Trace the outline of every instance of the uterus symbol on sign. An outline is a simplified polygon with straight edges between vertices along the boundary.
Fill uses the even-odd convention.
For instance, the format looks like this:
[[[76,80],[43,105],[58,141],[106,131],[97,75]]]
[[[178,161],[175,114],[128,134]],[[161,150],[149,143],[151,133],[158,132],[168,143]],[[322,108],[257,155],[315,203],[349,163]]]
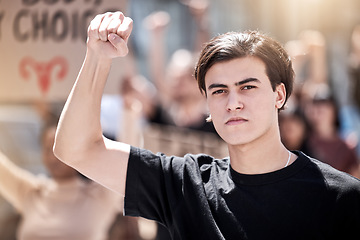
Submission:
[[[30,57],[24,57],[19,64],[19,68],[21,76],[27,81],[30,77],[30,68],[35,72],[40,90],[45,96],[49,90],[53,71],[57,70],[56,78],[60,81],[64,79],[68,72],[68,63],[66,59],[62,57],[58,56],[47,62],[41,62],[37,61]]]

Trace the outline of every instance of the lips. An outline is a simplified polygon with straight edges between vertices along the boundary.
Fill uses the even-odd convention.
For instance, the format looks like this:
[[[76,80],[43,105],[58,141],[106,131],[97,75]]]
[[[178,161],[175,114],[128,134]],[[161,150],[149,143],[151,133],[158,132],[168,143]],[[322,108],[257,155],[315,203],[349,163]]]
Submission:
[[[234,125],[241,124],[245,122],[247,122],[247,120],[243,118],[239,117],[234,117],[230,118],[229,120],[227,120],[225,124],[228,125]]]

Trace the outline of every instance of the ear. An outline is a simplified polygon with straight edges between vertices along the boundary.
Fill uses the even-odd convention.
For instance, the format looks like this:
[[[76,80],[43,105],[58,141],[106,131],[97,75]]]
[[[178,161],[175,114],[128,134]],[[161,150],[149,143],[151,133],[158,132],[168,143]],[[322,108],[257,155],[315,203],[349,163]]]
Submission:
[[[285,102],[286,98],[286,88],[284,84],[282,83],[277,86],[275,91],[276,97],[275,107],[278,109],[281,109],[283,106]]]

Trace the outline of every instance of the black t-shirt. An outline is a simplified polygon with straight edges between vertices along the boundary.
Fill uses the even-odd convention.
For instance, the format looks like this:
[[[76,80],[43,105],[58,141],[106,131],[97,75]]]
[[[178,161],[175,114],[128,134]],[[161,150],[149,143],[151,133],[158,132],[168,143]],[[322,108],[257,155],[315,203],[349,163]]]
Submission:
[[[148,151],[132,147],[129,160],[126,184],[125,205],[125,215],[140,216],[158,221],[167,227],[173,239],[238,239],[261,240],[268,239],[285,240],[294,239],[360,239],[360,181],[323,163],[308,157],[300,152],[293,152],[299,156],[294,163],[287,167],[274,172],[256,175],[247,175],[238,173],[231,168],[229,158],[221,159],[214,159],[207,155],[187,155],[183,157],[166,156],[162,154],[154,154]]]

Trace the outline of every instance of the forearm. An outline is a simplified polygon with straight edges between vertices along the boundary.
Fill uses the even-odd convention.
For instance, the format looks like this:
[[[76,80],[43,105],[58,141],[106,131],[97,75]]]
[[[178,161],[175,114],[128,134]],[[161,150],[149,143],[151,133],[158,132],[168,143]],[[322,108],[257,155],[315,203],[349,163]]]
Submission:
[[[166,28],[170,21],[170,16],[167,12],[159,11],[151,14],[146,18],[145,22],[150,34],[149,35],[149,50],[147,54],[149,69],[150,76],[152,80],[155,84],[159,92],[162,101],[167,102],[168,100],[168,88],[165,82],[166,68],[166,54],[167,56],[165,39],[166,35]]]
[[[311,71],[311,78],[314,83],[323,83],[327,84],[328,80],[327,73],[328,72],[327,67],[326,58],[326,54],[324,49],[318,48],[319,49],[314,49],[311,54],[312,59],[312,63],[310,71]]]
[[[151,77],[159,91],[164,92],[162,93],[166,92],[165,78],[166,70],[165,68],[166,64],[165,55],[166,57],[166,51],[164,46],[166,46],[164,39],[165,38],[164,33],[153,33],[150,37],[150,42],[151,44],[149,48],[148,58],[148,62],[150,67],[150,73]]]
[[[141,121],[142,107],[140,102],[135,102],[133,105],[126,108],[124,108],[123,112],[122,123],[120,129],[120,133],[117,134],[117,140],[128,144],[134,146],[138,147],[142,147],[143,143],[143,139]]]
[[[22,202],[25,197],[25,194],[36,185],[36,177],[32,174],[26,170],[22,169],[16,165],[11,161],[0,151],[0,195],[4,197],[8,201],[16,208],[21,211],[23,207]]]
[[[86,55],[83,65],[80,71],[73,88],[64,107],[60,120],[57,133],[55,145],[55,154],[62,160],[67,162],[73,159],[77,159],[90,149],[92,148],[94,144],[102,140],[102,131],[100,121],[100,107],[102,94],[111,65],[111,59],[102,58],[97,56],[89,50]]]

